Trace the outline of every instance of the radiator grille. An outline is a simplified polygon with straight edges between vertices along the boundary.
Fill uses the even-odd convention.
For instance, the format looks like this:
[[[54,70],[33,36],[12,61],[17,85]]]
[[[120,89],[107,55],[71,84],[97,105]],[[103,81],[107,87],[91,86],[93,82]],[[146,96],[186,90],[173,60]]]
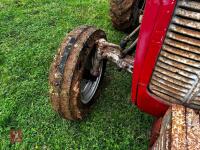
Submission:
[[[149,85],[150,92],[158,97],[163,101],[169,104],[173,103],[177,103],[185,105],[194,108],[200,109],[200,47],[200,1],[183,0],[179,0],[175,9],[174,15],[168,30],[159,56]]]

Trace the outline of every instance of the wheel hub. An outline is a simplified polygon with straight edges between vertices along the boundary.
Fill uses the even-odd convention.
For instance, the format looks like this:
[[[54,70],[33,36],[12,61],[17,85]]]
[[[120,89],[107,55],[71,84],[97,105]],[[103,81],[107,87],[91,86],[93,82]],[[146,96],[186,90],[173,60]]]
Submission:
[[[99,85],[101,79],[103,67],[103,62],[100,62],[99,69],[99,73],[97,77],[95,77],[89,78],[93,75],[90,74],[90,70],[87,76],[81,80],[81,102],[84,104],[88,104],[92,99]],[[94,62],[96,58],[95,55],[90,59],[92,59],[91,64],[89,64],[91,70],[93,68]]]

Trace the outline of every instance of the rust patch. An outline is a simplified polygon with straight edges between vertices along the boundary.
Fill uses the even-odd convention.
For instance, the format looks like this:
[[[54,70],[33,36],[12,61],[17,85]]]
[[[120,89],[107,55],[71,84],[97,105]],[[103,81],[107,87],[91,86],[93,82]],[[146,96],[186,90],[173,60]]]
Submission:
[[[159,136],[153,145],[152,150],[199,150],[200,148],[200,112],[197,110],[192,109],[184,107],[184,106],[174,104],[170,107],[165,115],[164,115]]]
[[[154,143],[152,147],[149,149],[156,150],[170,150],[171,148],[171,108],[169,109],[168,110],[165,115],[162,119],[161,128],[159,133],[159,137],[157,139]]]
[[[200,19],[200,13],[199,13],[192,11],[180,8],[176,10],[176,14],[181,16],[189,18],[194,19],[199,21]]]
[[[181,6],[185,8],[191,8],[196,10],[200,10],[200,3],[196,1],[197,2],[193,1],[179,0],[178,2],[178,6]]]
[[[186,28],[181,27],[174,24],[172,24],[171,26],[170,24],[170,29],[176,32],[181,33],[185,35],[187,35],[197,38],[200,38],[199,36],[200,34],[200,32],[198,31],[193,30]]]
[[[134,61],[134,56],[127,56],[124,58],[122,58],[121,48],[119,46],[108,42],[105,39],[101,39],[97,41],[97,48],[99,52],[98,52],[100,56],[98,57],[101,59],[107,59],[116,64],[119,68],[124,69],[131,73],[132,73]]]
[[[200,54],[199,48],[198,48],[194,46],[183,43],[169,39],[165,39],[165,43],[168,45],[171,45],[172,46],[180,49],[183,50],[190,52],[192,51],[193,52],[197,54]]]
[[[171,32],[168,32],[167,35],[168,37],[175,40],[180,41],[184,43],[190,44],[195,46],[199,47],[200,43],[200,40],[196,40],[196,39],[184,36],[182,36],[182,35]]]
[[[151,131],[150,144],[149,143],[150,147],[153,146],[153,145],[156,141],[160,134],[160,130],[162,121],[162,118],[158,118],[157,120],[157,117],[153,124]]]
[[[196,111],[192,109],[187,108],[186,117],[187,133],[187,141],[188,149],[191,150],[199,150],[200,148],[200,116],[199,111]]]
[[[193,29],[198,29],[199,30],[200,29],[200,25],[198,21],[192,21],[188,19],[183,19],[179,17],[174,17],[173,20],[174,23],[188,27],[195,28]]]
[[[178,105],[173,105],[172,108],[172,130],[171,149],[173,150],[182,149],[180,150],[185,150],[187,145],[185,144],[187,143],[186,136],[186,125],[185,127],[186,122],[185,117],[185,112],[186,114],[184,106]]]

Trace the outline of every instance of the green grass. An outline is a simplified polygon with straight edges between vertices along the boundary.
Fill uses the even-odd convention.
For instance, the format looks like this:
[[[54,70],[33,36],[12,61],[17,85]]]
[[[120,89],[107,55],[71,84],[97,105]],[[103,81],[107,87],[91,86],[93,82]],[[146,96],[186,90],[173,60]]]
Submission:
[[[49,67],[58,46],[67,32],[80,25],[85,24],[97,26],[102,29],[107,33],[110,42],[118,43],[124,35],[112,28],[108,14],[109,6],[107,0],[1,0],[0,3],[0,149],[84,149],[88,150],[95,149],[127,149],[140,150],[147,149],[150,125],[152,121],[151,117],[141,112],[129,102],[131,89],[131,75],[123,71],[119,72],[113,65],[108,64],[105,76],[105,85],[100,97],[92,112],[84,121],[78,122],[73,122],[64,120],[54,113],[50,106],[48,94],[48,73]],[[9,135],[10,128],[21,129],[23,132],[23,142],[13,145],[10,144]]]

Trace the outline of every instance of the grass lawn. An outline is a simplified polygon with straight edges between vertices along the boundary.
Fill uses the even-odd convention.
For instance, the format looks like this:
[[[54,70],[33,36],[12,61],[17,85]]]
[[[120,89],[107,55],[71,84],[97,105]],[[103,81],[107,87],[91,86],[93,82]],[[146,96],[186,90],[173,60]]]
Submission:
[[[112,150],[117,149],[130,150],[128,149],[139,150],[147,149],[149,132],[150,126],[152,121],[151,117],[141,112],[134,106],[130,103],[131,75],[123,71],[119,72],[112,64],[108,64],[105,76],[105,85],[100,97],[92,112],[84,121],[78,122],[67,121],[59,117],[51,108],[48,95],[48,75],[49,67],[58,46],[67,32],[80,25],[84,24],[93,25],[103,29],[108,34],[108,40],[117,44],[124,35],[113,28],[108,15],[109,6],[107,0],[1,0],[0,3],[0,149],[82,149],[86,150],[99,149],[108,149]],[[9,133],[11,128],[20,129],[23,131],[23,141],[14,145],[10,144]]]

